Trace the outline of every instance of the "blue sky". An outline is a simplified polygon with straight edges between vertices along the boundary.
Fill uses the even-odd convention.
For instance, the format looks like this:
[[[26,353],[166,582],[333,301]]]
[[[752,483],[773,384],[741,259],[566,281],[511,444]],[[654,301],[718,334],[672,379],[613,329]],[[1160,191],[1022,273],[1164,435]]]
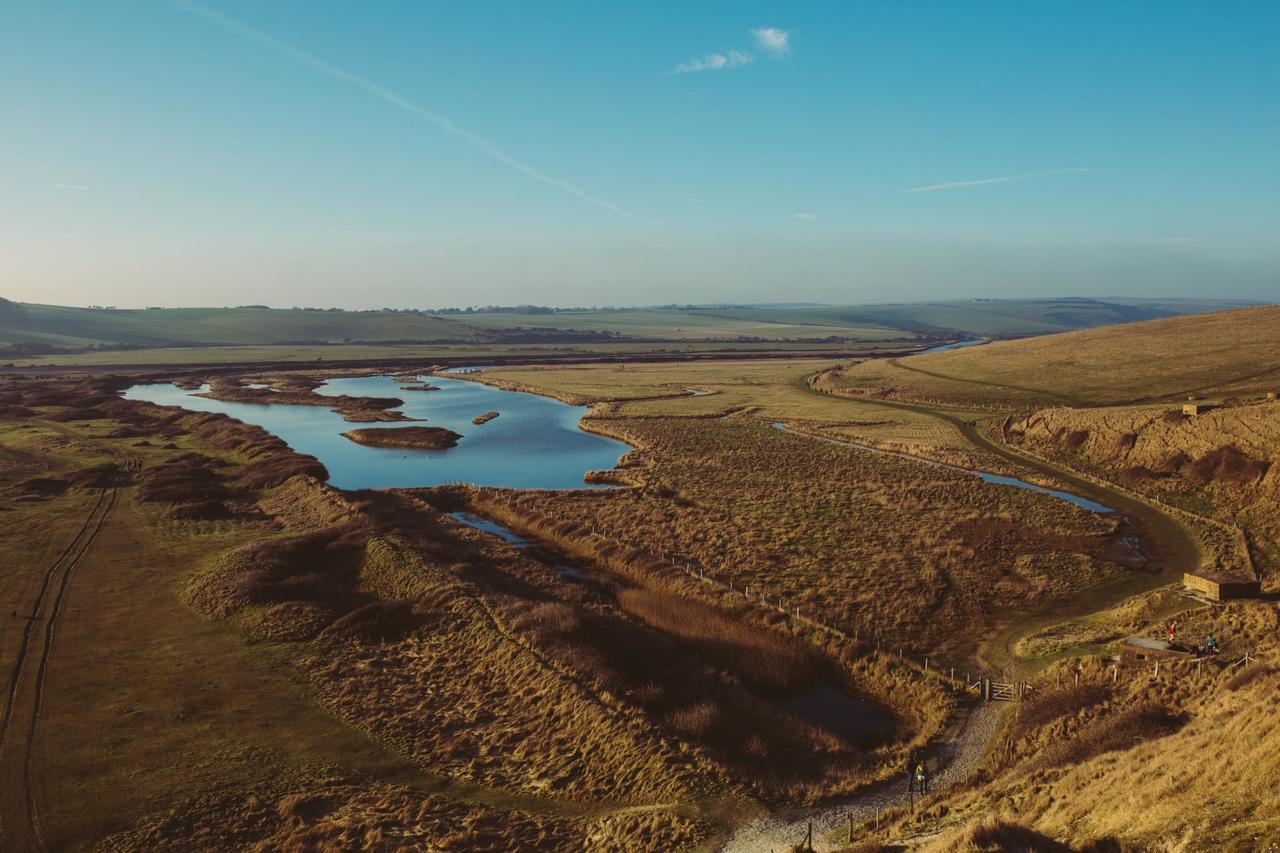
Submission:
[[[1280,295],[1280,4],[1269,2],[1073,2],[627,3],[247,2],[243,0],[5,0],[0,56],[0,295],[58,303],[424,306],[496,303],[643,304],[677,301],[869,301],[1035,295],[1220,296],[1273,299]]]

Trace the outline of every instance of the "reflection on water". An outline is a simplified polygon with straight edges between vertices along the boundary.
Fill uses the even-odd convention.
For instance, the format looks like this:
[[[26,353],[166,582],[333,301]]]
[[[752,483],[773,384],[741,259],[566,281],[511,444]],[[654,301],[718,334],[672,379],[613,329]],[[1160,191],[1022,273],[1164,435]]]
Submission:
[[[452,430],[464,436],[456,447],[439,451],[366,447],[347,440],[340,433],[357,428],[396,428],[396,422],[355,424],[321,406],[269,405],[213,400],[169,384],[135,385],[123,393],[126,398],[208,412],[220,412],[264,428],[286,441],[295,451],[316,456],[329,469],[331,483],[341,489],[430,486],[462,481],[483,486],[556,489],[595,488],[582,482],[586,471],[612,469],[621,455],[631,449],[626,443],[581,431],[577,423],[588,410],[546,397],[498,389],[472,382],[431,376],[428,381],[442,390],[429,392],[399,391],[400,382],[384,376],[333,379],[317,390],[322,394],[402,398],[406,402],[397,410],[434,426]],[[479,427],[471,419],[490,411],[500,411],[501,417]]]

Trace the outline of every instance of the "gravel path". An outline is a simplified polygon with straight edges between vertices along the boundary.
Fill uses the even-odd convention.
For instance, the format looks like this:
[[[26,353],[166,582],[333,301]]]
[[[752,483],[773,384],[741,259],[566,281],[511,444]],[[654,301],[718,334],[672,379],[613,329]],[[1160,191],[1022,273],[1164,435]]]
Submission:
[[[856,823],[872,818],[880,811],[904,803],[908,796],[901,778],[895,778],[864,789],[848,801],[822,807],[808,814],[784,817],[764,815],[739,828],[721,849],[722,853],[784,853],[804,841],[810,821],[813,825],[814,851],[829,851],[839,848],[825,841],[825,837],[833,830],[847,825],[850,813]],[[977,705],[959,718],[945,737],[929,751],[929,762],[934,771],[930,786],[936,791],[964,779],[978,766],[994,738],[1005,713],[1013,707],[1011,703],[992,702]]]

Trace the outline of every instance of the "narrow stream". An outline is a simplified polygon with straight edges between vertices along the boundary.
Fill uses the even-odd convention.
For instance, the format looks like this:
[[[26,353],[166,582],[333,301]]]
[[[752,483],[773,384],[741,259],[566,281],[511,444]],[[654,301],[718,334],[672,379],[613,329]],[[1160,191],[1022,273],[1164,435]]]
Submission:
[[[1016,478],[973,469],[969,469],[919,457],[909,454],[879,449],[854,442],[795,430],[780,422],[773,422],[773,427],[788,433],[838,445],[851,447],[871,453],[896,457],[931,466],[943,468],[976,476],[986,482],[1003,485],[1049,495],[1081,507],[1094,513],[1103,514],[1113,513],[1113,509],[1079,495],[1038,485]]]
[[[917,354],[925,354],[952,350],[987,343],[988,339],[982,338],[978,339],[965,340],[931,347],[922,351]]]

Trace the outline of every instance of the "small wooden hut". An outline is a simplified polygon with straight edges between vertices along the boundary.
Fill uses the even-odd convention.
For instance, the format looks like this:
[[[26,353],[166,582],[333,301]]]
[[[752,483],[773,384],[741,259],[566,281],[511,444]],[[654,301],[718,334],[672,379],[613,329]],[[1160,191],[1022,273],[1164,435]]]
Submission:
[[[1184,587],[1190,591],[1214,601],[1259,597],[1261,593],[1259,582],[1237,574],[1211,570],[1184,573]]]

